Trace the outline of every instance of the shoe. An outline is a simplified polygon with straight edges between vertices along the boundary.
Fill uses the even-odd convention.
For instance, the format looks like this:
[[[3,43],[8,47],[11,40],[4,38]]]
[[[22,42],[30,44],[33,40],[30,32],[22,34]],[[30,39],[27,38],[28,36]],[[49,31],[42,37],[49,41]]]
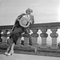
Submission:
[[[12,54],[13,53],[10,53],[6,54],[6,56],[11,56]]]
[[[15,52],[13,50],[12,52],[10,52],[7,54],[5,55],[10,56]]]
[[[6,55],[9,53],[7,52],[3,53]]]

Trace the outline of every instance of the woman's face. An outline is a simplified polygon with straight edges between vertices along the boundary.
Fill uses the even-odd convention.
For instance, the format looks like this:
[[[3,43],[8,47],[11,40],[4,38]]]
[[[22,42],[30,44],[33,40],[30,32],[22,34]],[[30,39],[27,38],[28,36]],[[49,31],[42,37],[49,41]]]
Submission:
[[[31,11],[26,11],[27,14],[31,14]]]

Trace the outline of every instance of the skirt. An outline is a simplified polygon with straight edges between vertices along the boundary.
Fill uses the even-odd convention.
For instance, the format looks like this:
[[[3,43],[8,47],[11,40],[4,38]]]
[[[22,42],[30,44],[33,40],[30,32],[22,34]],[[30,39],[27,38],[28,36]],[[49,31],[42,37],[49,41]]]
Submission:
[[[13,44],[14,42],[16,44],[19,37],[21,37],[21,35],[25,30],[25,28],[22,28],[18,27],[20,28],[15,28],[14,31],[13,30],[10,34],[10,40],[13,40]]]

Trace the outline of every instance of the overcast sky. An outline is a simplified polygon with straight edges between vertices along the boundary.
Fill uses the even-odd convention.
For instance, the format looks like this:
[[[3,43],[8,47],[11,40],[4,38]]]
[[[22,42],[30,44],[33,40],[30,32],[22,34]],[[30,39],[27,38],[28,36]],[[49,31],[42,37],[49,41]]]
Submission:
[[[60,22],[60,1],[58,0],[0,0],[0,25],[5,25],[10,24],[8,25],[13,24],[14,24],[14,22],[17,16],[24,12],[25,12],[26,9],[29,8],[33,9],[33,13],[35,18],[35,23],[42,23],[55,22]]]

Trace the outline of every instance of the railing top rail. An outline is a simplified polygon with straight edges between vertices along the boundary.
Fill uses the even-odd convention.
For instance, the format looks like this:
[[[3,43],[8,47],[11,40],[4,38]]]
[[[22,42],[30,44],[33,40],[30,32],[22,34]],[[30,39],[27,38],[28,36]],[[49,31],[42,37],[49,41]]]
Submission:
[[[53,22],[49,23],[42,23],[34,24],[29,28],[33,29],[46,28],[48,29],[53,28],[60,28],[60,22],[56,22],[52,23]],[[14,26],[12,25],[2,25],[1,27],[0,25],[0,30],[5,29],[10,29]]]

